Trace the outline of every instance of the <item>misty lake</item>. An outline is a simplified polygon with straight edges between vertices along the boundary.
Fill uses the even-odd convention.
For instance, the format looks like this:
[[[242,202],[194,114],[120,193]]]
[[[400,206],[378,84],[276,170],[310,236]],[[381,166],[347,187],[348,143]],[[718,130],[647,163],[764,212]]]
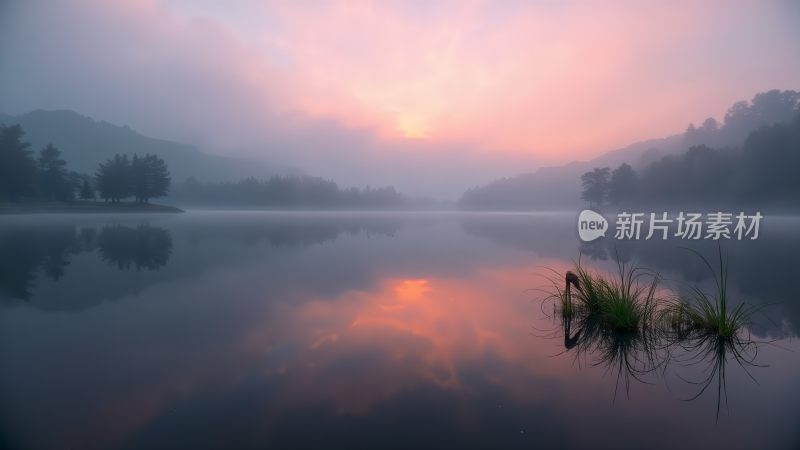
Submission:
[[[732,301],[767,305],[751,326],[753,365],[742,364],[730,353],[687,349],[653,371],[637,370],[646,355],[602,345],[568,349],[560,321],[552,318],[552,304],[542,302],[546,267],[563,273],[583,250],[582,263],[599,270],[614,271],[614,254],[663,274],[666,287],[713,284],[710,272],[678,240],[580,244],[575,232],[575,214],[227,212],[192,212],[176,215],[41,215],[0,217],[0,447],[19,448],[413,448],[417,447],[532,448],[798,448],[800,444],[800,348],[795,337],[800,326],[800,289],[794,286],[800,266],[800,217],[765,217],[759,240],[726,242],[730,255],[730,288]],[[698,241],[696,250],[713,257],[717,244]]]

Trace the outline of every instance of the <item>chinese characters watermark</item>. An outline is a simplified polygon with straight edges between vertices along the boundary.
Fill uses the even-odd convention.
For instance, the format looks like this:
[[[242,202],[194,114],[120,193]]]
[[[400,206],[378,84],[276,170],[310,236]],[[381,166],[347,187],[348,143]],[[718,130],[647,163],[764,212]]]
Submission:
[[[680,212],[672,216],[667,212],[653,213],[632,213],[623,211],[616,215],[614,238],[620,240],[665,240],[672,238],[687,240],[695,240],[704,239],[715,240],[728,239],[743,240],[747,239],[754,240],[758,238],[763,215],[758,211],[751,215],[741,212],[737,214],[722,212],[698,213],[688,213]],[[603,216],[593,210],[583,210],[579,216],[578,230],[580,239],[589,242],[605,235],[610,226]]]

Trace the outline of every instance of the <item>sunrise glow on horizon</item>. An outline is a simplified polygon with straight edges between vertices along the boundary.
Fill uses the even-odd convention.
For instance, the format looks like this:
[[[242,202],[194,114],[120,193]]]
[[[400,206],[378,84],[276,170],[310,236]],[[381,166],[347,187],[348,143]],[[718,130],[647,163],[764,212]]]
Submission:
[[[710,116],[721,120],[732,103],[769,89],[795,89],[800,78],[800,40],[793,38],[800,13],[795,5],[777,0],[769,8],[762,2],[708,2],[690,7],[663,2],[589,2],[389,1],[229,2],[174,0],[75,1],[68,4],[12,3],[1,45],[15,64],[5,69],[4,112],[20,113],[36,109],[70,109],[157,137],[194,144],[205,151],[287,164],[324,177],[364,184],[393,184],[402,189],[454,195],[473,184],[554,164],[588,159],[638,141],[675,135]],[[441,180],[441,167],[448,167],[449,179]],[[426,181],[409,182],[409,172]],[[58,67],[58,82],[53,82],[53,67]]]
[[[580,159],[644,138],[658,137],[681,132],[690,117],[697,121],[722,114],[733,101],[769,87],[792,87],[800,73],[800,64],[786,58],[787,49],[798,48],[797,42],[781,42],[778,33],[791,25],[776,11],[756,9],[757,3],[720,4],[683,8],[657,3],[623,2],[612,6],[571,2],[448,2],[432,4],[424,2],[298,2],[245,2],[246,7],[229,9],[178,1],[151,4],[153,15],[170,15],[185,27],[212,26],[230,39],[230,44],[253,52],[243,59],[243,68],[270,89],[272,77],[284,78],[287,109],[312,117],[333,119],[348,127],[372,129],[382,139],[425,139],[435,141],[470,142],[489,152],[530,153],[550,161]],[[782,67],[786,70],[755,71],[756,61],[733,58],[728,49],[744,45],[763,46],[756,55],[759,67]],[[767,21],[755,21],[751,14],[767,15]],[[767,30],[764,23],[771,23],[776,29]]]

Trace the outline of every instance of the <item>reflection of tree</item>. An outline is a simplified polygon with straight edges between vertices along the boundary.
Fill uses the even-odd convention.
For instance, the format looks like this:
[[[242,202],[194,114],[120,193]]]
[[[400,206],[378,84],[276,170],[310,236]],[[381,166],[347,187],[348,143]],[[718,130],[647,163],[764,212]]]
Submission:
[[[93,227],[84,227],[79,230],[79,242],[82,251],[93,251],[95,246],[97,234],[97,229]]]
[[[173,231],[146,225],[138,226],[124,222],[115,226],[104,224],[88,224],[85,218],[78,218],[55,225],[49,225],[54,220],[46,218],[26,221],[26,225],[0,222],[0,301],[31,299],[33,286],[46,279],[60,279],[66,267],[75,255],[86,253],[118,269],[163,270],[173,253]],[[298,213],[290,214],[212,216],[199,220],[185,221],[176,232],[194,248],[186,251],[205,252],[200,246],[212,248],[215,253],[221,244],[227,258],[238,257],[241,251],[229,242],[290,250],[331,242],[345,235],[392,237],[404,222],[396,215],[361,215]],[[92,288],[95,282],[94,274],[82,267],[76,267],[69,276],[88,281],[80,286],[71,286],[69,295],[81,298],[69,304],[53,299],[35,303],[31,306],[47,309],[72,310],[96,304],[117,294],[100,293]],[[193,276],[198,269],[224,263],[216,258],[195,258],[193,263],[157,277],[132,280],[131,284],[150,283],[158,279],[187,276]],[[129,283],[121,283],[118,292],[131,290]],[[84,258],[85,265],[97,265],[93,258]],[[105,283],[98,283],[105,289],[112,289]],[[318,282],[326,282],[323,276]]]
[[[75,229],[70,227],[58,227],[47,232],[38,237],[37,245],[40,247],[39,252],[42,257],[41,265],[45,274],[52,279],[57,280],[63,276],[64,270],[69,263],[70,256],[80,252],[76,236]]]
[[[60,279],[73,256],[85,252],[91,252],[98,247],[101,259],[122,269],[128,269],[132,266],[141,269],[155,270],[165,265],[171,253],[172,243],[169,232],[164,229],[141,225],[136,227],[112,226],[102,228],[99,234],[96,228],[67,225],[41,227],[14,227],[0,230],[0,296],[16,299],[29,300],[38,275],[42,275],[54,280]]]
[[[592,261],[605,261],[609,259],[609,254],[606,242],[602,239],[591,242],[583,242],[580,244],[579,251],[581,255],[585,255],[589,256]]]
[[[100,231],[97,240],[99,254],[103,261],[115,265],[120,269],[130,269],[132,265],[138,270],[144,269],[157,270],[166,264],[171,254],[172,248],[172,238],[166,229],[151,227],[147,225],[140,225],[134,228],[117,225],[103,227]]]
[[[4,230],[0,234],[0,294],[4,294],[12,298],[28,300],[30,296],[30,289],[34,286],[37,273],[41,270],[49,277],[56,280],[63,276],[64,270],[69,263],[69,256],[80,251],[78,246],[74,227],[68,226],[57,226],[42,228],[16,228]]]

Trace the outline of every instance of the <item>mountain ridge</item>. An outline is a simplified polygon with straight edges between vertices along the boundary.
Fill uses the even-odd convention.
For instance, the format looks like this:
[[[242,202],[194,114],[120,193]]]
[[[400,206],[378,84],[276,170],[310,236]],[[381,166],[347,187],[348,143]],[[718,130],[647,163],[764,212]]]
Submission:
[[[38,109],[26,113],[15,115],[0,113],[0,124],[10,125],[19,124],[25,133],[23,140],[31,143],[31,150],[37,151],[49,143],[60,149],[69,169],[81,173],[93,174],[99,163],[118,153],[137,154],[149,153],[156,154],[167,162],[174,182],[182,182],[191,176],[206,181],[231,181],[247,177],[266,177],[277,174],[292,173],[289,168],[279,169],[262,163],[204,152],[193,145],[147,136],[126,125],[117,125],[104,120],[99,120],[68,109],[50,110]]]
[[[459,207],[466,209],[491,210],[574,209],[582,204],[580,198],[581,188],[580,175],[597,167],[607,167],[613,169],[623,163],[628,163],[637,171],[665,157],[683,154],[690,148],[696,146],[707,146],[720,149],[728,149],[741,146],[748,134],[762,127],[778,123],[789,123],[800,108],[800,91],[773,89],[755,94],[751,101],[737,101],[726,111],[722,123],[709,116],[698,128],[691,122],[684,132],[666,137],[640,141],[623,148],[610,151],[588,161],[576,161],[559,166],[542,167],[534,171],[503,178],[466,190],[459,201]]]

